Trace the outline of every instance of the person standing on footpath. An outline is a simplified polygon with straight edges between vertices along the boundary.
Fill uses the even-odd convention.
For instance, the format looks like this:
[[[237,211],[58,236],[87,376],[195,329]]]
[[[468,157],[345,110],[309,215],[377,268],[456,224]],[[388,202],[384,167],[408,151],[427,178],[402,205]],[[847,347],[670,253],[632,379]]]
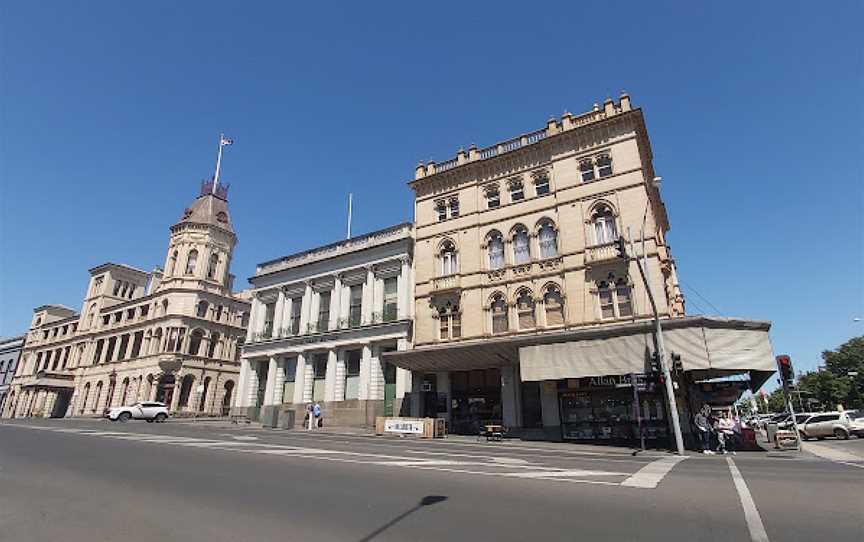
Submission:
[[[306,410],[305,416],[304,423],[306,430],[312,430],[314,421],[313,411],[313,407],[312,403],[307,403],[305,410]]]
[[[320,404],[316,401],[313,407],[313,413],[315,421],[315,427],[320,429],[323,425],[323,419],[322,412]]]
[[[710,448],[710,426],[707,418],[705,414],[705,408],[703,407],[694,415],[694,424],[697,430],[697,434],[702,448],[702,453],[706,455],[713,455],[714,453]]]

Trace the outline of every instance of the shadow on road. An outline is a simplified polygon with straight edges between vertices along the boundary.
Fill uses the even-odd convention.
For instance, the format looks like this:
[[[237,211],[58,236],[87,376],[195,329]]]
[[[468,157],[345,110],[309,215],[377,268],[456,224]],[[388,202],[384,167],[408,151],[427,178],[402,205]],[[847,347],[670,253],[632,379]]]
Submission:
[[[380,534],[408,516],[426,506],[430,506],[446,500],[449,498],[445,496],[431,495],[422,498],[416,505],[397,516],[371,533],[357,541],[360,542],[368,542],[372,540]]]

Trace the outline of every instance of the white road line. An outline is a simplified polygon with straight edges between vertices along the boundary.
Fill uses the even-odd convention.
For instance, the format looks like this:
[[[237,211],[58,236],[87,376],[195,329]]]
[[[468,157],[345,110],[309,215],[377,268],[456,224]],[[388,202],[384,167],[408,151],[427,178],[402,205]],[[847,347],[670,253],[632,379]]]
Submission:
[[[604,471],[586,470],[562,470],[560,471],[550,470],[544,471],[536,471],[513,473],[508,473],[504,476],[522,478],[568,478],[584,476],[627,476],[628,473]]]
[[[838,463],[853,467],[860,468],[864,469],[864,463],[855,463],[844,461],[835,461]]]
[[[621,486],[654,489],[671,470],[680,462],[687,458],[684,456],[672,456],[659,459],[650,463],[622,482]]]
[[[745,519],[753,542],[769,542],[768,536],[749,490],[739,470],[730,457],[726,459],[745,514]]]

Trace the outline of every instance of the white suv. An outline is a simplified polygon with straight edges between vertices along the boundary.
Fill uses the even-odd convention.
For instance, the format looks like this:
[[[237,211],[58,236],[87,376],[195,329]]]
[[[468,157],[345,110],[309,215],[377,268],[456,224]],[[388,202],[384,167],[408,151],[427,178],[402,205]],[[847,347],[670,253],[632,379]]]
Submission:
[[[839,439],[848,439],[850,435],[850,426],[849,419],[843,412],[825,412],[812,415],[802,423],[799,423],[798,428],[803,441],[812,438],[816,438],[821,440],[829,436],[833,436]]]
[[[144,419],[148,422],[164,422],[168,417],[168,408],[164,403],[158,402],[140,402],[130,406],[113,407],[107,411],[106,416],[109,420],[125,422],[131,419]]]

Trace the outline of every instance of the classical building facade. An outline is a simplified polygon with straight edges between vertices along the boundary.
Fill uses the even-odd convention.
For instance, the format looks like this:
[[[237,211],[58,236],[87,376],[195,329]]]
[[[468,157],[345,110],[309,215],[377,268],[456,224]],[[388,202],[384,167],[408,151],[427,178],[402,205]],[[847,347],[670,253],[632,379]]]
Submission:
[[[632,435],[634,424],[598,426],[598,420],[618,420],[633,406],[627,390],[616,392],[615,380],[595,380],[597,390],[592,390],[590,378],[646,373],[654,343],[650,330],[651,307],[634,256],[641,256],[660,317],[692,329],[715,326],[736,330],[745,324],[684,318],[685,304],[677,279],[676,265],[666,238],[670,226],[654,171],[651,146],[641,109],[633,108],[626,93],[617,103],[610,99],[583,114],[550,119],[543,128],[483,149],[472,147],[441,163],[418,164],[411,186],[415,194],[415,349],[384,355],[386,360],[413,372],[413,414],[448,418],[451,431],[473,433],[484,423],[501,423],[515,430],[558,438],[588,439]],[[660,390],[644,385],[642,404],[653,423],[652,436],[665,437],[665,414]],[[752,330],[763,354],[770,351],[765,325]],[[617,244],[622,237],[629,255],[622,257]]]
[[[368,426],[374,424],[375,416],[399,414],[405,393],[411,388],[410,373],[379,361],[384,352],[405,350],[410,347],[413,304],[412,258],[413,254],[412,225],[407,223],[259,264],[250,281],[253,285],[252,314],[246,342],[243,348],[240,386],[235,411],[263,421],[269,425],[290,423],[290,411],[294,411],[295,424],[302,424],[306,405],[313,401],[321,404],[327,425],[350,426]]]
[[[25,335],[12,337],[0,338],[0,413],[2,413],[8,393],[11,382],[15,374],[21,353],[25,340]]]
[[[244,339],[249,303],[232,292],[234,278],[229,271],[236,239],[228,212],[227,190],[211,181],[202,183],[200,195],[172,227],[164,271],[159,268],[150,273],[126,265],[107,263],[89,270],[90,278],[80,312],[56,304],[36,307],[25,347],[2,416],[98,416],[111,406],[149,400],[166,402],[173,413],[227,413],[235,392],[241,346]]]

